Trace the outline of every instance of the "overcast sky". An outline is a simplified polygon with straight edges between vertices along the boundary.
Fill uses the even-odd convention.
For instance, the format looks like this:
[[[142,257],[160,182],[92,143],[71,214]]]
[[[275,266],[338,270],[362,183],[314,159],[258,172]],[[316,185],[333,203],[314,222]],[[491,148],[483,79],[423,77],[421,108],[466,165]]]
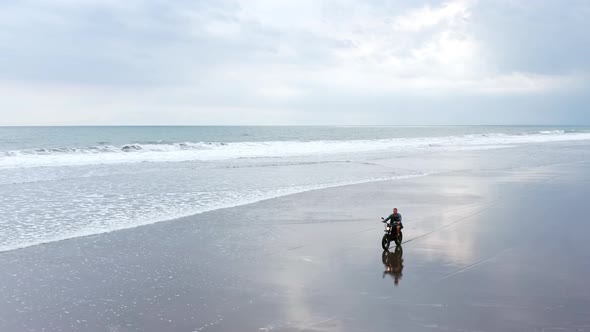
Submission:
[[[590,1],[418,1],[218,0],[179,1],[89,0],[1,0],[0,5],[0,125],[193,124],[590,124]]]

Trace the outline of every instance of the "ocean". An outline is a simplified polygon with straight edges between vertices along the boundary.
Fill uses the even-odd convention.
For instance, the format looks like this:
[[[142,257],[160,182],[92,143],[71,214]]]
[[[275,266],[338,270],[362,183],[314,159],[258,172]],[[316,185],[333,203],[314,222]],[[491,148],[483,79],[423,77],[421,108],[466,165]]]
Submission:
[[[306,191],[358,183],[400,179],[450,171],[458,166],[441,165],[437,167],[431,163],[401,162],[413,158],[418,160],[450,151],[488,153],[501,149],[567,142],[582,142],[590,140],[590,127],[572,126],[346,126],[320,127],[138,126],[134,127],[0,127],[0,251],[7,251],[39,244],[129,228]]]

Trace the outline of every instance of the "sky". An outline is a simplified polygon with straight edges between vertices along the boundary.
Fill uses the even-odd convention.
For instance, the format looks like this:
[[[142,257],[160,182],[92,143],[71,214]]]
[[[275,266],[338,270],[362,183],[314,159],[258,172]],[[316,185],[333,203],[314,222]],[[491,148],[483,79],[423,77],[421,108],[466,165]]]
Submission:
[[[590,1],[468,0],[445,1],[341,0],[336,1],[302,0],[177,0],[0,0],[0,125],[420,125],[471,124],[590,124]]]

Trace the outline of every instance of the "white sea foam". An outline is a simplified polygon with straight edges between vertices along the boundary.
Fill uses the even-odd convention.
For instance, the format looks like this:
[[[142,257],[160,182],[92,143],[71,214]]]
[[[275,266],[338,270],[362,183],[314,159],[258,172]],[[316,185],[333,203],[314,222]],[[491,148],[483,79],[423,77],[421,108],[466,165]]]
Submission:
[[[326,183],[294,186],[264,190],[248,190],[246,195],[236,192],[223,192],[223,199],[215,200],[208,204],[202,205],[186,204],[162,206],[160,213],[145,215],[135,218],[111,219],[110,223],[102,220],[98,223],[92,223],[85,221],[81,224],[73,224],[63,220],[53,221],[58,223],[48,228],[46,224],[40,225],[35,219],[30,223],[31,227],[25,230],[24,224],[19,226],[20,230],[12,236],[6,230],[0,246],[0,252],[24,248],[40,244],[99,234],[151,224],[163,221],[176,219],[188,216],[221,209],[245,205],[279,197],[316,190],[358,184],[384,181],[405,179],[429,175],[426,172],[413,174],[365,179],[361,180]],[[0,223],[0,231],[3,226],[8,226]],[[96,197],[101,198],[102,194]]]
[[[293,141],[242,142],[222,143],[193,142],[148,144],[132,144],[121,146],[103,145],[85,148],[32,149],[4,152],[0,157],[0,168],[12,168],[50,166],[63,166],[152,162],[208,161],[247,158],[272,158],[372,152],[387,151],[394,152],[405,151],[435,150],[488,149],[492,147],[506,147],[519,144],[565,141],[590,140],[590,132],[566,132],[562,130],[549,130],[521,135],[490,134],[436,137],[400,138],[365,140],[339,140]]]
[[[539,131],[540,134],[563,134],[566,132],[563,130],[548,130],[544,131]]]

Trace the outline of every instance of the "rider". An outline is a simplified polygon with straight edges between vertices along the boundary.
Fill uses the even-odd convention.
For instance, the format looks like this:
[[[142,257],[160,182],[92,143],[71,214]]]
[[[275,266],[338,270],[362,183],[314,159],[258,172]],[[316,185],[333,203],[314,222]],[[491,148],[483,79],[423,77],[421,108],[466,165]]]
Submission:
[[[393,208],[393,213],[383,220],[383,222],[387,223],[386,222],[391,220],[391,222],[395,227],[396,225],[396,231],[398,232],[402,229],[403,229],[402,219],[402,215],[399,213],[397,208]]]

